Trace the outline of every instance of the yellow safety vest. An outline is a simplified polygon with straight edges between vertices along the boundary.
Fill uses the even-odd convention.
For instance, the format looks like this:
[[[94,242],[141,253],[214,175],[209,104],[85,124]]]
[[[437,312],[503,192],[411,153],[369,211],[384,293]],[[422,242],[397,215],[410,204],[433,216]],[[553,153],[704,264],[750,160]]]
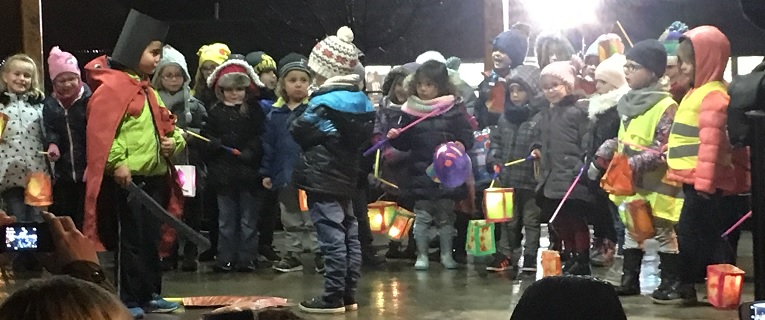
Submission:
[[[713,81],[705,84],[685,96],[680,104],[674,120],[668,140],[667,161],[669,168],[676,170],[690,170],[696,167],[700,143],[699,132],[699,117],[701,110],[701,105],[704,98],[710,93],[714,91],[720,91],[727,92],[726,86],[723,82],[717,81]]]
[[[611,200],[618,206],[635,200],[642,199],[649,203],[655,217],[674,222],[678,222],[683,203],[682,185],[667,181],[665,177],[668,168],[666,164],[662,164],[650,172],[644,172],[635,183],[635,195],[629,196],[610,196]],[[619,146],[619,151],[630,157],[642,153],[641,149],[627,144],[636,145],[649,148],[653,145],[656,127],[662,116],[675,102],[671,96],[667,96],[644,113],[631,119],[626,127],[623,121],[618,132]]]

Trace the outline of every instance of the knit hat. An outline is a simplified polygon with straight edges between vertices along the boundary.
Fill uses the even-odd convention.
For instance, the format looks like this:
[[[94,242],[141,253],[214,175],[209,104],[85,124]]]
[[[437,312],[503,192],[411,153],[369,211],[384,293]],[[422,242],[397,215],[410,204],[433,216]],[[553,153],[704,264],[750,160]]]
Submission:
[[[161,84],[160,79],[162,70],[167,66],[174,65],[182,69],[184,79],[184,83],[189,83],[191,79],[190,76],[186,60],[182,53],[181,53],[170,45],[165,45],[163,48],[162,57],[158,63],[156,69],[152,82],[153,86],[157,89]]]
[[[659,38],[658,40],[662,42],[667,52],[668,59],[667,60],[668,65],[677,65],[678,59],[676,53],[677,48],[679,44],[679,41],[683,34],[689,30],[687,25],[679,21],[675,21],[669,26]]]
[[[278,66],[278,75],[280,79],[287,75],[290,71],[297,70],[307,73],[310,77],[311,73],[308,68],[307,63],[308,59],[304,56],[300,54],[294,53],[289,53],[279,61]]]
[[[151,42],[156,41],[164,41],[169,29],[169,25],[139,12],[132,8],[129,13],[111,56],[112,60],[117,62],[122,65],[129,68],[137,69],[144,51]]]
[[[493,39],[491,43],[495,50],[498,50],[508,55],[512,62],[511,69],[523,64],[528,52],[529,42],[529,37],[530,29],[528,25],[521,23],[516,23],[507,31],[502,32]]]
[[[621,54],[614,54],[599,64],[595,71],[595,80],[601,80],[617,88],[623,87],[626,83],[624,70],[624,66],[626,62],[626,57]]]
[[[535,52],[539,67],[542,68],[546,67],[550,62],[549,60],[550,56],[555,55],[558,61],[569,60],[576,52],[569,40],[559,31],[548,31],[540,34],[536,39]]]
[[[556,77],[561,80],[572,89],[575,88],[576,81],[576,77],[578,73],[578,66],[572,61],[556,61],[548,65],[541,71],[540,78],[546,76],[552,76]]]
[[[440,52],[431,50],[432,51],[427,51],[421,54],[416,58],[415,62],[421,65],[422,64],[428,61],[433,60],[443,63],[446,63],[446,59]]]
[[[635,61],[647,69],[655,73],[656,77],[662,77],[666,71],[667,63],[667,53],[662,43],[654,39],[648,39],[637,43],[627,52],[626,56],[627,60]]]
[[[337,31],[337,35],[329,36],[315,45],[310,54],[308,61],[308,67],[316,73],[328,79],[334,77],[352,74],[355,67],[359,62],[358,56],[359,51],[353,43],[354,35],[351,29],[347,26],[343,26]]]
[[[198,50],[197,55],[199,58],[199,65],[201,66],[204,62],[209,61],[214,62],[219,65],[226,61],[231,54],[231,50],[229,48],[226,44],[218,43],[214,43],[212,44],[203,46]]]
[[[538,67],[531,65],[522,65],[513,69],[511,73],[510,79],[507,80],[508,85],[515,83],[521,85],[528,94],[529,98],[533,97],[541,92],[540,85],[540,70]]]
[[[589,46],[586,52],[585,57],[592,56],[597,56],[601,62],[616,54],[624,54],[624,45],[622,42],[621,37],[617,35],[612,33],[608,33],[600,36]]]
[[[268,71],[277,71],[277,65],[275,61],[272,57],[261,51],[252,52],[247,54],[245,60],[255,69],[256,73],[261,74]]]
[[[241,87],[248,88],[252,90],[255,89],[255,86],[264,87],[264,84],[260,81],[259,77],[251,66],[246,61],[237,59],[232,59],[224,62],[216,68],[207,80],[208,87],[215,89],[217,95],[219,92],[218,88],[234,88]],[[220,95],[218,99],[222,99]]]
[[[462,62],[460,58],[455,56],[454,56],[447,58],[445,63],[447,67],[447,69],[458,71],[460,67]]]
[[[53,80],[59,75],[66,72],[70,72],[76,74],[78,77],[81,76],[81,72],[78,66],[77,60],[71,53],[62,51],[56,46],[51,49],[48,60],[49,72],[50,79]]]
[[[230,54],[226,60],[226,61],[231,60],[237,60],[246,61],[246,57],[244,55],[240,54],[232,53],[231,56]]]

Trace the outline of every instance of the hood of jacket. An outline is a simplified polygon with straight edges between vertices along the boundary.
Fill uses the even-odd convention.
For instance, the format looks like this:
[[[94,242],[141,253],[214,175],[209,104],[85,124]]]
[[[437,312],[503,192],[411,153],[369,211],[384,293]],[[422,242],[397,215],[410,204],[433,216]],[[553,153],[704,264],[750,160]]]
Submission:
[[[589,100],[588,115],[589,119],[593,120],[599,115],[617,106],[618,103],[624,95],[628,93],[630,90],[629,86],[626,85],[611,91],[604,94],[596,94],[592,96]]]
[[[366,94],[357,88],[354,90],[348,90],[349,88],[345,86],[341,86],[337,88],[324,87],[315,93],[310,99],[308,104],[310,109],[319,105],[323,105],[331,109],[342,112],[356,114],[370,113],[375,111],[374,107]]]
[[[730,54],[730,43],[727,37],[718,29],[712,26],[701,26],[688,31],[680,41],[690,40],[693,46],[695,57],[695,72],[694,87],[697,88],[709,82],[716,81],[723,81],[723,76]]]
[[[538,62],[539,68],[542,69],[550,63],[549,59],[552,55],[556,55],[557,61],[565,61],[570,59],[575,53],[575,51],[572,45],[561,32],[546,32],[539,35],[536,40],[535,51]]]

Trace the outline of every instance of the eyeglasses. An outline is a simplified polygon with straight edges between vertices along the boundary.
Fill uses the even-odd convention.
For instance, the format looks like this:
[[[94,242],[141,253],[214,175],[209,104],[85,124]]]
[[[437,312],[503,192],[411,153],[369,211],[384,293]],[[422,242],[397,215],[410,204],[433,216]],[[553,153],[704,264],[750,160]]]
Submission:
[[[172,80],[180,78],[182,79],[183,77],[183,75],[179,74],[167,74],[160,76],[165,80]]]
[[[645,68],[641,65],[636,63],[628,63],[624,65],[624,71],[627,72],[634,72],[636,71]]]
[[[543,91],[548,92],[553,92],[557,91],[563,87],[565,85],[563,84],[559,84],[552,87],[547,88],[543,88]]]

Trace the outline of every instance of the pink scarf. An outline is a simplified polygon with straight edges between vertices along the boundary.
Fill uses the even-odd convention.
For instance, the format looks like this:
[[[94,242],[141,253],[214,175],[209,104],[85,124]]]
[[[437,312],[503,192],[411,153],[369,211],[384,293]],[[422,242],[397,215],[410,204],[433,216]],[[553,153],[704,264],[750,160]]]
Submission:
[[[455,96],[449,95],[439,97],[429,100],[423,100],[414,95],[411,95],[402,107],[402,111],[416,117],[423,117],[438,109],[439,111],[435,116],[443,114],[451,109],[455,103]]]

